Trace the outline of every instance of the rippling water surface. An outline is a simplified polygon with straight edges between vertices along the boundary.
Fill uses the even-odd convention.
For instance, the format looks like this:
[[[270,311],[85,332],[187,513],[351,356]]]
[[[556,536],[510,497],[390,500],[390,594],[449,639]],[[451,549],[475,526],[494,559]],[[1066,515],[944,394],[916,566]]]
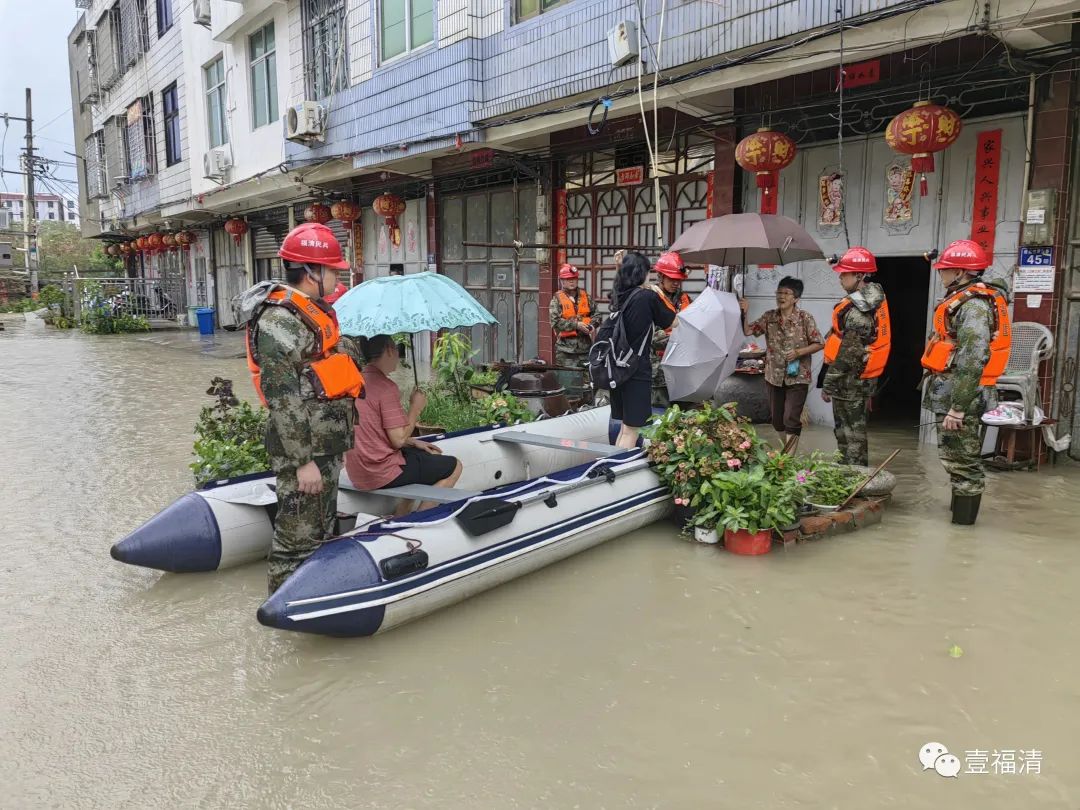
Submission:
[[[1068,466],[995,476],[976,532],[948,525],[946,481],[934,454],[898,431],[872,437],[874,458],[900,445],[898,495],[881,526],[759,558],[739,558],[680,539],[667,525],[649,527],[379,638],[344,641],[269,632],[253,619],[266,587],[260,564],[209,575],[165,575],[120,565],[109,558],[109,544],[190,488],[191,429],[212,375],[244,379],[244,363],[156,345],[143,339],[60,334],[12,321],[0,336],[0,432],[4,441],[0,511],[0,646],[0,807],[593,808],[1080,808],[1080,612],[1078,471]],[[953,750],[1039,749],[1042,774],[965,774],[951,780],[921,769],[916,751],[931,739]],[[831,434],[814,430],[806,443],[831,448]]]

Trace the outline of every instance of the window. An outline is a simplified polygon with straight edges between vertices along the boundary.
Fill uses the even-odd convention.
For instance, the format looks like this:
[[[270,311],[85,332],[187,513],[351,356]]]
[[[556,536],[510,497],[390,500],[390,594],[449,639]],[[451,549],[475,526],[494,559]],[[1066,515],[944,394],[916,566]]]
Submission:
[[[567,0],[517,0],[517,19],[522,20],[534,17],[553,8],[563,4]]]
[[[152,103],[149,96],[135,101],[127,110],[125,122],[124,142],[129,180],[135,180],[153,175],[156,167],[156,141],[154,135]]]
[[[75,206],[75,201],[73,200],[66,200],[66,205],[68,209],[73,209]]]
[[[156,0],[157,20],[157,30],[159,38],[171,28],[173,24],[173,17],[172,0]]]
[[[206,98],[207,118],[210,148],[217,147],[227,143],[225,81],[223,57],[219,57],[203,69]]]
[[[104,195],[106,186],[104,146],[104,132],[99,130],[84,140],[84,162],[85,184],[88,199],[94,199]]]
[[[347,62],[348,50],[345,32],[345,0],[303,0],[302,6],[305,36],[304,45],[304,59],[308,97],[312,99],[320,99],[349,87]]]
[[[380,0],[381,44],[381,57],[384,61],[433,41],[434,28],[433,23],[433,0]]]
[[[54,209],[55,207],[55,202],[50,200],[47,204],[47,205],[49,209]]]
[[[161,102],[163,113],[163,120],[166,166],[173,166],[182,159],[181,148],[179,111],[176,82],[174,83],[161,92]]]
[[[119,51],[121,55],[120,65],[122,70],[132,66],[141,54],[148,50],[149,44],[148,18],[146,8],[146,0],[120,0],[119,8],[120,22],[120,36]]]
[[[249,37],[249,49],[252,103],[253,128],[264,126],[278,119],[278,108],[276,74],[275,31],[273,21]]]
[[[55,220],[56,216],[55,212],[49,212],[48,217],[51,220]]]

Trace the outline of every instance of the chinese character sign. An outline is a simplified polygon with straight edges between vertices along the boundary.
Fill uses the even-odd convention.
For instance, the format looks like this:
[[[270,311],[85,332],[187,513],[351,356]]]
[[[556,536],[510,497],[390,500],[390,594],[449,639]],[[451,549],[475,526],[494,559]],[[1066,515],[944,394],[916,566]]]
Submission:
[[[992,261],[996,229],[1000,172],[1002,129],[979,132],[975,160],[975,178],[972,214],[971,239],[980,245],[986,254],[988,259]]]
[[[567,193],[565,189],[555,191],[555,234],[554,243],[565,246],[568,236],[568,218]],[[566,247],[556,248],[554,267],[558,267],[567,262],[567,252]]]
[[[819,213],[818,222],[819,226],[838,226],[842,224],[842,220],[844,196],[844,182],[843,175],[837,172],[819,176]]]

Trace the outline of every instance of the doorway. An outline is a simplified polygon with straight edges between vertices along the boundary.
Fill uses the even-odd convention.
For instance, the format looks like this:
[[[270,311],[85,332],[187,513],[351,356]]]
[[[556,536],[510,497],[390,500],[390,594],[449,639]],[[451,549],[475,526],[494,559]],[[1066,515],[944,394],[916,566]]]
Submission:
[[[891,351],[883,377],[882,387],[874,398],[872,408],[874,421],[902,423],[912,427],[919,422],[921,402],[920,386],[922,375],[920,362],[926,339],[930,281],[930,264],[921,257],[878,257],[877,259],[878,270],[873,279],[883,287],[888,301],[892,331]]]

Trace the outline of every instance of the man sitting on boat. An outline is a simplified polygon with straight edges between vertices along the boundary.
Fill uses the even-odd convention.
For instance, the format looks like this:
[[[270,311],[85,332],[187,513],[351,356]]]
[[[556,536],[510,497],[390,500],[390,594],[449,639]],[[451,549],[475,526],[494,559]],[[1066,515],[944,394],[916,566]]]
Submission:
[[[367,364],[364,369],[365,398],[356,400],[357,421],[354,430],[354,446],[345,456],[346,473],[353,484],[359,490],[372,490],[418,484],[448,488],[454,486],[462,472],[462,465],[456,458],[444,455],[436,445],[411,437],[427,401],[424,393],[417,388],[410,395],[408,413],[402,407],[400,390],[389,376],[398,368],[400,355],[398,348],[389,335],[377,335],[370,338],[359,338],[358,342]],[[412,511],[412,501],[405,500],[399,503],[395,516],[400,517]],[[423,502],[419,509],[434,507],[434,502]]]

